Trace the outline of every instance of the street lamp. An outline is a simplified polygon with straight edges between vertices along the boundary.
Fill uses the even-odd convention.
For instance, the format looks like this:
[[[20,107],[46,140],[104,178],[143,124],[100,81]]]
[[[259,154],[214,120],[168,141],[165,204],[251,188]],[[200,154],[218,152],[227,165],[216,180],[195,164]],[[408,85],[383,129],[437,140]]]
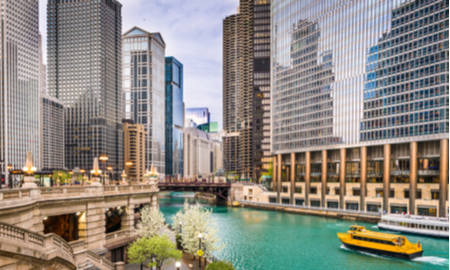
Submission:
[[[178,270],[180,270],[181,264],[180,262],[176,262],[175,265],[177,269]]]
[[[80,173],[82,174],[82,185],[84,185],[84,179],[85,175],[84,175],[86,171],[85,169],[80,169]]]
[[[113,167],[112,166],[108,166],[107,169],[107,170],[109,173],[110,177],[110,181],[112,181],[112,173]]]
[[[103,181],[103,185],[105,185],[106,174],[105,165],[106,167],[106,162],[108,159],[107,155],[101,155],[99,158],[99,160],[103,162],[103,166],[104,176],[105,179]]]
[[[13,165],[9,164],[8,163],[7,168],[9,172],[8,177],[8,185],[9,183],[11,190],[12,188],[12,183],[11,176],[12,166]]]
[[[201,243],[202,235],[200,232],[198,236],[199,238],[199,252],[201,249]],[[199,254],[199,269],[201,269],[201,257]]]
[[[133,166],[133,162],[132,161],[128,161],[124,164],[126,165],[128,169],[127,174],[129,178],[130,176],[130,167]]]

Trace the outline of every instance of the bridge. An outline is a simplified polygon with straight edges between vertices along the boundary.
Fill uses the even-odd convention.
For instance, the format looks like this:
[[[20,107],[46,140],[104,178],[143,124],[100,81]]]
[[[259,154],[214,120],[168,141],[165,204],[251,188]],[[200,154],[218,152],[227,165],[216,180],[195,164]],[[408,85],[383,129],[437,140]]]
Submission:
[[[231,183],[219,183],[197,182],[159,182],[158,187],[160,191],[164,191],[187,192],[200,192],[212,194],[224,200],[228,200],[229,191],[231,187]]]

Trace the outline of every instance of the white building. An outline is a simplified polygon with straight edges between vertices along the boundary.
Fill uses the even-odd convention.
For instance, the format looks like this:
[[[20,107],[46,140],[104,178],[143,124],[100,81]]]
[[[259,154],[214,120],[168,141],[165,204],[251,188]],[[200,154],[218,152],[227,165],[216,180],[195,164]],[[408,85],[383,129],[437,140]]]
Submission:
[[[37,168],[41,167],[39,158],[39,72],[38,39],[39,33],[38,26],[39,18],[38,0],[0,0],[2,11],[0,15],[2,23],[2,30],[0,36],[2,43],[0,47],[0,161],[2,174],[7,175],[6,165],[10,164],[15,169],[22,168],[25,164],[26,151],[31,151],[35,158],[34,163]]]
[[[199,180],[203,179],[212,180],[217,169],[222,168],[222,153],[220,141],[212,139],[211,134],[195,128],[184,128],[184,178],[192,180],[199,179]]]

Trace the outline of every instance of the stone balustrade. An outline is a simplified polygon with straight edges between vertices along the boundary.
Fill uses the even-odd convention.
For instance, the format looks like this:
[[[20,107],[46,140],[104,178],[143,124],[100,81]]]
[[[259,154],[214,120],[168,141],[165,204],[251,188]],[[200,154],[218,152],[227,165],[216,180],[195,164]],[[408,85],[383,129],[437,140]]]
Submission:
[[[9,206],[8,202],[11,201],[24,200],[22,201],[31,200],[35,201],[40,199],[59,198],[84,197],[103,195],[107,196],[119,194],[127,194],[149,192],[158,192],[158,188],[156,184],[142,184],[138,185],[118,186],[77,186],[55,187],[43,187],[31,189],[0,189],[0,209],[4,206]]]
[[[130,236],[130,232],[126,230],[120,230],[118,231],[106,234],[105,237],[106,245],[108,245],[114,242],[124,240],[124,239],[129,237]]]

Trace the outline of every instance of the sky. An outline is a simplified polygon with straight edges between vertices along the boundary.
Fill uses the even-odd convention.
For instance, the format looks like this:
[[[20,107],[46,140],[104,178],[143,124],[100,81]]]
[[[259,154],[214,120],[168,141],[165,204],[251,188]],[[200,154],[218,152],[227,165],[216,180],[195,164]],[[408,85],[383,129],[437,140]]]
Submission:
[[[160,32],[166,44],[166,56],[174,56],[184,65],[184,99],[186,108],[199,107],[209,107],[211,114],[211,121],[218,121],[222,128],[222,22],[225,17],[236,13],[239,0],[119,0],[123,6],[122,13],[122,32],[124,33],[133,27],[137,26],[149,32]],[[46,48],[46,8],[47,0],[40,0],[40,29],[43,39],[44,62],[47,63]]]

